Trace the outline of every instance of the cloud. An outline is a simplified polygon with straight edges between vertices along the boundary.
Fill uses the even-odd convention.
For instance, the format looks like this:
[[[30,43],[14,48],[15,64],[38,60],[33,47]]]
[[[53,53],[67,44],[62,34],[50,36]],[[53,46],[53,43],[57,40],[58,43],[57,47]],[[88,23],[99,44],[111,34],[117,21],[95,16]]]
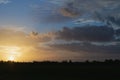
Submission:
[[[77,24],[78,24],[82,26],[88,26],[86,25],[97,26],[103,26],[108,25],[106,23],[98,20],[88,19],[87,19],[82,18],[74,21],[76,25]]]
[[[0,4],[7,4],[11,2],[10,0],[0,0]]]
[[[53,60],[57,58],[52,59],[52,57],[55,57],[59,55],[54,49],[49,49],[50,48],[46,46],[45,43],[49,42],[50,40],[51,42],[51,38],[49,38],[50,34],[51,33],[47,33],[43,34],[45,33],[42,34],[35,32],[28,33],[28,32],[24,30],[22,31],[23,30],[19,30],[16,28],[17,29],[13,28],[14,29],[10,28],[0,28],[0,60],[6,60],[6,57],[10,57],[8,56],[13,55],[18,59],[15,60],[22,61],[26,61],[41,60],[48,60],[46,59]],[[18,49],[19,47],[20,51],[13,51],[16,50],[17,47]],[[11,54],[15,52],[20,54]],[[54,50],[54,53],[52,53],[53,51]],[[21,56],[18,56],[19,55]]]
[[[76,13],[77,13],[78,19],[80,15],[80,17],[81,17],[86,15],[87,16],[86,14],[92,15],[91,16],[92,19],[96,19],[96,18],[98,19],[100,17],[105,20],[107,20],[105,19],[109,16],[116,16],[116,18],[114,19],[116,19],[120,17],[119,12],[120,14],[119,6],[120,8],[120,1],[118,0],[110,1],[112,0],[102,0],[98,1],[94,0],[88,1],[90,0],[69,0],[71,1],[67,1],[65,5],[61,7],[61,8],[65,9],[64,8],[68,10],[69,14]],[[114,21],[112,20],[114,24],[116,22],[118,25],[118,19],[117,21],[115,20]],[[96,13],[101,14],[98,16],[96,16]],[[85,17],[86,19],[90,17]],[[62,15],[64,15],[63,12]],[[69,17],[71,16],[66,16]],[[109,21],[111,20],[110,18]]]
[[[117,36],[120,36],[120,29],[118,29],[115,31]]]
[[[22,30],[24,31],[20,30],[19,31],[16,27],[16,31],[14,27],[13,29],[11,28],[0,28],[0,45],[11,45],[26,46],[31,46],[38,45],[40,43],[48,42],[52,40],[51,34],[49,33],[37,34],[39,33],[33,32],[29,34],[27,31]]]
[[[94,0],[88,1],[90,0],[64,0],[66,1],[60,0],[62,1],[58,0],[56,0],[52,1],[52,2],[56,1],[55,2],[54,4],[58,4],[58,3],[62,5],[62,9],[63,7],[68,9],[69,11],[70,13],[70,11],[74,12],[78,12],[79,14],[89,12],[89,13],[93,12],[91,13],[102,11],[106,12],[105,13],[101,13],[104,14],[108,12],[112,14],[114,13],[111,11],[115,10],[115,11],[119,10],[118,7],[119,9],[120,1],[118,0],[113,0],[115,1],[111,0],[102,0],[98,1]],[[61,4],[64,3],[64,5]],[[106,11],[104,11],[105,8]]]
[[[37,32],[31,32],[29,37],[36,41],[41,42],[48,42],[53,40],[54,36],[54,34],[52,32],[46,33],[41,34]]]
[[[38,8],[34,8],[33,13],[35,13],[34,16],[35,20],[37,18],[36,22],[37,21],[42,22],[42,21],[44,22],[55,23],[59,23],[67,21],[71,21],[83,18],[84,17],[86,19],[90,18],[94,20],[98,19],[100,17],[95,15],[97,14],[96,13],[100,14],[100,16],[102,16],[103,19],[107,17],[108,16],[115,16],[119,17],[120,15],[119,16],[120,11],[119,9],[120,5],[120,1],[118,0],[98,0],[100,1],[96,0],[90,0],[92,1],[86,0],[54,0],[50,1],[46,1],[48,2],[44,4],[46,5],[40,5],[36,7]],[[87,17],[88,13],[90,16]]]
[[[19,52],[20,56],[16,56],[19,54],[14,55],[18,58],[22,59],[22,61],[26,61],[39,60],[58,60],[71,59],[75,59],[75,56],[81,56],[78,54],[74,53],[74,54],[71,52],[67,53],[69,52],[64,50],[63,51],[56,49],[52,47],[51,46],[51,49],[49,45],[44,45],[48,42],[51,41],[51,38],[49,40],[49,36],[51,37],[52,35],[52,33],[48,33],[42,34],[37,32],[33,32],[29,33],[24,30],[22,32],[21,28],[20,30],[16,28],[0,28],[0,57],[1,59],[5,56],[9,56],[8,51],[7,53],[6,49],[10,50],[9,49],[17,47],[21,49],[20,50]],[[2,55],[2,58],[1,57]]]
[[[60,11],[60,12],[63,16],[70,17],[77,17],[79,14],[76,12],[68,10],[70,9],[65,8],[61,8]]]
[[[117,54],[119,54],[120,53],[120,49],[118,48],[120,48],[120,44],[116,43],[118,44],[112,45],[113,44],[107,45],[97,45],[90,43],[83,42],[79,43],[72,43],[66,44],[68,43],[64,44],[53,44],[49,46],[59,50],[64,50],[72,52],[76,52],[80,54],[89,53],[88,55],[101,54],[105,55],[106,54],[114,54],[112,55]],[[81,53],[82,52],[84,53]]]
[[[106,19],[109,25],[110,23],[111,27],[112,25],[114,29],[116,29],[120,28],[120,16],[108,16]]]
[[[62,8],[61,6],[60,12],[63,16],[72,17],[70,18],[80,16],[80,11],[75,7],[73,2],[70,1],[66,3],[66,6],[65,4]]]
[[[120,50],[119,51],[120,46],[119,43],[107,45],[102,45],[92,44],[92,41],[96,41],[96,39],[99,43],[100,44],[104,42],[105,41],[110,41],[113,36],[112,35],[114,34],[111,34],[112,29],[108,27],[104,26],[90,27],[83,27],[67,28],[63,28],[63,30],[56,32],[43,33],[33,32],[29,33],[23,30],[23,32],[20,28],[20,30],[9,28],[0,28],[0,49],[1,47],[0,54],[1,52],[0,56],[3,52],[3,55],[1,56],[5,56],[4,51],[2,51],[7,49],[5,48],[10,48],[13,46],[20,48],[20,52],[21,51],[23,56],[21,56],[23,61],[30,60],[28,61],[37,60],[62,60],[67,59],[78,60],[82,59],[83,60],[88,59],[88,57],[97,55],[97,57],[101,57],[98,55],[101,55],[105,57],[105,53],[113,56],[119,54]],[[62,40],[74,40],[73,42],[65,43],[63,45],[63,42],[59,42],[58,37]],[[84,41],[89,41],[87,40],[91,41],[89,43],[85,43]],[[89,32],[90,37],[88,37],[84,35],[88,35]],[[105,34],[103,35],[105,36],[101,35],[101,33]],[[98,35],[100,39],[99,41],[98,39]],[[56,40],[57,44],[54,44]],[[103,31],[104,32],[101,32],[101,28]],[[74,41],[77,40],[78,40],[78,42]],[[81,42],[81,40],[83,40],[83,42]],[[108,37],[110,39],[107,39]],[[85,31],[87,30],[88,32]],[[99,34],[100,32],[100,35],[97,34]],[[114,58],[116,57],[111,57]],[[94,31],[95,29],[95,33]],[[84,36],[82,36],[83,34]],[[82,37],[80,37],[81,35]],[[106,36],[107,38],[105,38]],[[84,39],[82,39],[83,37]],[[58,43],[57,41],[58,39]],[[93,36],[94,35],[96,36]]]
[[[31,44],[35,42],[32,40],[30,40],[27,38],[28,34],[23,31],[19,31],[14,29],[8,28],[1,28],[0,31],[0,45],[21,45],[19,46],[31,45]]]
[[[47,23],[45,22],[50,23],[60,23],[64,21],[68,21],[71,19],[68,17],[66,17],[60,14],[58,9],[59,8],[54,5],[46,3],[43,7],[43,5],[37,5],[37,7],[32,7],[32,11],[33,15],[32,15],[35,22],[36,22]]]
[[[57,32],[56,31],[57,39],[60,39],[70,41],[74,40],[77,41],[86,41],[99,42],[103,42],[112,41],[114,38],[114,32],[113,28],[105,26],[88,26],[90,25],[82,27],[77,27],[71,28],[65,27],[61,30]]]
[[[113,59],[119,59],[120,57],[120,53],[119,55],[120,51],[120,48],[119,50],[120,46],[118,43],[115,45],[110,44],[112,45],[97,45],[90,43],[82,42],[78,43],[77,41],[77,43],[73,42],[74,43],[71,43],[67,44],[69,43],[61,44],[53,44],[49,45],[50,47],[56,49],[54,50],[64,51],[73,52],[74,54],[74,59],[72,60],[98,60]],[[77,56],[80,56],[78,57],[75,57],[77,53]]]

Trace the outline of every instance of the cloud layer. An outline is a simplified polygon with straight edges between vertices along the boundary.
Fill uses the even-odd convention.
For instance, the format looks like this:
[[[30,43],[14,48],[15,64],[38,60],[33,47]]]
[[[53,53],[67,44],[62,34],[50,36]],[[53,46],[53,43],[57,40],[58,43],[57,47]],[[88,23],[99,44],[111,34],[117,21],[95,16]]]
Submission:
[[[71,29],[72,28],[65,27],[60,31],[59,31],[56,33],[58,37],[56,38],[70,41],[74,40],[77,41],[86,41],[101,42],[112,41],[114,38],[114,32],[113,28],[105,26],[91,26],[87,25],[89,26],[79,27],[75,27]]]
[[[106,57],[112,56],[112,58],[116,58],[114,56],[118,57],[120,52],[119,47],[120,49],[120,0],[43,0],[45,1],[40,0],[40,2],[36,3],[36,0],[35,1],[35,6],[30,0],[30,3],[26,1],[26,3],[22,5],[28,4],[32,4],[33,5],[28,9],[25,5],[25,9],[26,8],[23,12],[27,9],[29,10],[32,7],[32,13],[30,13],[34,19],[31,20],[35,19],[38,24],[35,23],[35,28],[37,29],[35,32],[35,30],[29,33],[23,29],[19,31],[15,28],[13,29],[5,28],[1,28],[0,26],[0,47],[5,46],[16,46],[21,47],[23,48],[23,52],[26,56],[27,57],[34,57],[35,55],[35,59],[39,60],[39,58],[44,59],[62,59],[77,59],[84,56],[85,59],[88,59],[89,56],[97,56],[94,58],[98,58],[98,57],[107,55]],[[6,4],[10,2],[10,0],[0,0],[0,4]],[[52,29],[53,29],[54,26],[58,30],[54,30],[54,32],[50,32],[47,30]],[[44,33],[39,33],[40,31],[44,32],[45,28],[48,32]],[[11,5],[10,9],[14,9]],[[27,15],[28,16],[24,18],[32,17]],[[27,24],[30,25],[29,21]],[[68,27],[63,27],[63,26],[67,26]],[[15,20],[19,18],[17,16],[17,18]],[[26,27],[29,28],[29,26]]]
[[[90,53],[87,55],[90,55],[97,54],[95,55],[100,54],[111,54],[115,55],[120,53],[120,49],[118,48],[120,48],[120,44],[116,43],[118,44],[104,45],[96,45],[91,43],[81,42],[82,43],[77,43],[63,44],[55,44],[49,45],[52,47],[59,50],[65,50],[80,53],[78,54],[82,54],[82,53],[79,52],[83,52],[83,54],[85,53]]]
[[[115,17],[115,16],[119,18],[120,18],[120,14],[119,16],[120,11],[119,9],[120,5],[120,1],[118,0],[99,0],[101,1],[95,0],[90,0],[92,1],[86,0],[54,0],[50,1],[47,1],[50,3],[46,3],[50,5],[45,5],[44,7],[41,5],[40,5],[36,8],[34,8],[35,18],[37,18],[37,21],[44,21],[54,23],[58,23],[67,21],[71,21],[84,18],[84,19],[88,19],[90,18],[94,20],[100,20],[102,21],[109,16]],[[44,13],[44,15],[41,14]],[[98,15],[99,13],[99,17]]]

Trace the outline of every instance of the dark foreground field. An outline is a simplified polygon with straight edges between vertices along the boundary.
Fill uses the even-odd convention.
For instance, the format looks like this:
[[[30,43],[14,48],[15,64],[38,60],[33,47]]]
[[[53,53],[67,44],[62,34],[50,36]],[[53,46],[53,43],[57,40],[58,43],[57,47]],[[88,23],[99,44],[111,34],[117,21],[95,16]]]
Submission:
[[[109,63],[105,62],[98,62],[90,63],[88,62],[84,63],[80,63],[64,62],[60,63],[54,62],[40,62],[26,63],[22,63],[6,62],[0,62],[0,80],[120,80],[120,63],[118,62]]]

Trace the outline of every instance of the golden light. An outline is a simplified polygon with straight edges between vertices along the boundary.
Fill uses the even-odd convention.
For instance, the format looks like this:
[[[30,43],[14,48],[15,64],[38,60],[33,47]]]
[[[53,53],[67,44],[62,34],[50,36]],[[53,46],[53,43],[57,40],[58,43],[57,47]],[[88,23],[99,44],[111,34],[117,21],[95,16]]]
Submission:
[[[19,47],[15,46],[7,46],[6,48],[5,46],[5,50],[7,53],[14,54],[18,54],[20,49]]]
[[[15,60],[14,56],[11,56],[7,59],[10,61],[14,61]]]
[[[4,51],[6,54],[6,60],[9,61],[17,61],[17,58],[19,58],[21,54],[21,50],[20,52],[21,48],[20,47],[14,46],[4,46]]]

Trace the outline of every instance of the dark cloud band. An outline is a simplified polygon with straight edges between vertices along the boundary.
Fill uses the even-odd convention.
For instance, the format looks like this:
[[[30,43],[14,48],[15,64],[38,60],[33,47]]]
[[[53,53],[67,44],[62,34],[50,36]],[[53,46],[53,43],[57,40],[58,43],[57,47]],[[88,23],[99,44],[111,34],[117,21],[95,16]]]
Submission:
[[[80,41],[91,41],[95,42],[93,41],[97,42],[101,42],[112,41],[114,36],[114,32],[113,28],[105,26],[86,26],[82,27],[78,27],[70,28],[65,27],[61,30],[56,33],[57,35],[57,39],[61,39],[71,41],[71,40]]]

